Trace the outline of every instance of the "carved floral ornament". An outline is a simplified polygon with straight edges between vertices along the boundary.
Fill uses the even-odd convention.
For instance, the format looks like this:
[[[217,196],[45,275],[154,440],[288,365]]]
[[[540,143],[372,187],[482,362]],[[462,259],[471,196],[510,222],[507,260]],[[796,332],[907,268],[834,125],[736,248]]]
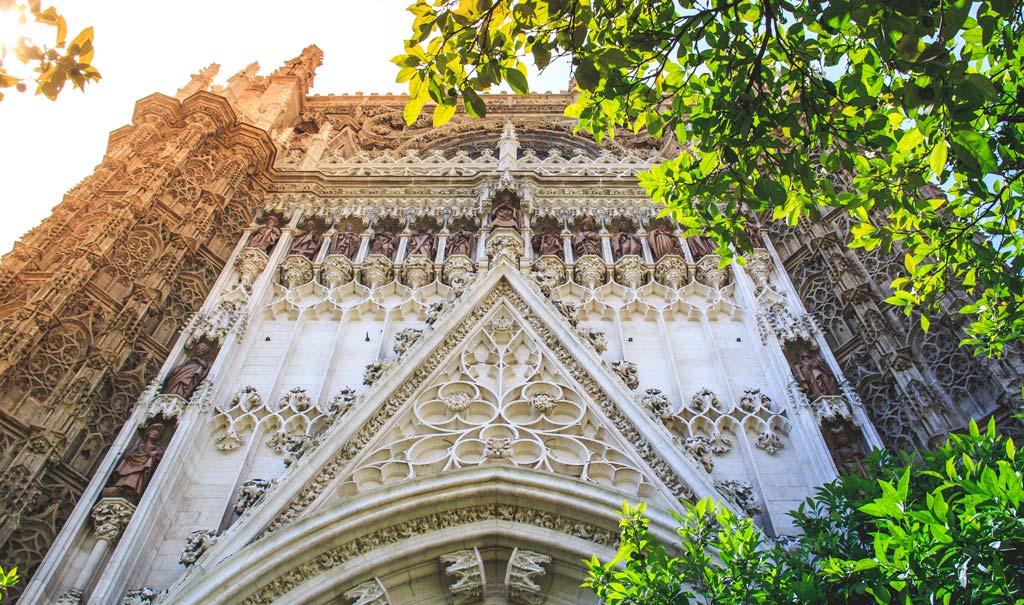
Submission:
[[[508,310],[499,310],[485,323],[483,329],[465,341],[463,352],[443,374],[444,379],[421,394],[398,422],[399,427],[420,427],[416,430],[396,429],[381,438],[382,444],[363,456],[364,461],[350,473],[341,490],[351,495],[399,481],[459,468],[498,462],[577,477],[637,495],[651,494],[653,487],[643,471],[624,452],[578,392],[560,380],[558,373]]]
[[[316,482],[307,483],[269,526],[269,532],[298,517],[339,473],[374,439],[439,366],[501,301],[506,301],[537,337],[524,340],[521,329],[508,340],[498,341],[478,331],[487,346],[457,359],[452,370],[467,375],[451,384],[431,387],[413,408],[423,418],[425,433],[396,439],[386,447],[377,446],[380,457],[367,462],[366,473],[347,477],[348,490],[359,491],[361,481],[368,487],[386,480],[403,479],[411,473],[449,465],[482,463],[484,442],[489,438],[513,438],[513,459],[532,465],[550,464],[552,459],[537,431],[573,443],[569,452],[587,452],[589,438],[586,432],[596,429],[580,399],[586,396],[630,443],[660,481],[681,498],[691,499],[695,496],[624,415],[610,397],[507,282],[502,281],[448,333],[449,337],[423,358],[416,372],[409,376],[343,446],[337,444],[337,450],[322,469]],[[528,343],[542,344],[584,389],[579,394],[555,381],[532,382],[531,375],[521,374],[528,368],[540,368],[542,355]],[[477,382],[487,363],[475,361],[477,354],[495,362],[505,358],[503,374],[511,371],[516,381],[498,388]],[[454,437],[462,440],[458,448],[445,445],[436,461],[422,466],[429,458],[397,459],[400,452],[429,453],[427,445],[437,438],[439,444]],[[594,472],[602,468],[601,481],[622,481],[635,474],[623,472],[633,464],[609,460],[592,467]],[[532,407],[530,398],[538,392],[548,393],[566,411],[547,419]],[[466,412],[457,415],[447,407],[454,393],[464,393],[470,404]],[[396,458],[398,474],[383,473],[381,460]],[[576,473],[592,470],[577,462],[565,467]],[[633,478],[626,482],[641,487]]]

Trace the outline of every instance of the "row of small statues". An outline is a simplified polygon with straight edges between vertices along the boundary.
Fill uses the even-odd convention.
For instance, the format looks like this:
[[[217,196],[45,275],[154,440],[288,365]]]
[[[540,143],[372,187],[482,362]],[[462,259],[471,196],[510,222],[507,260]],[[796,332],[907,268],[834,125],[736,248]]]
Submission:
[[[601,237],[593,218],[585,217],[581,222],[579,231],[570,237],[573,254],[577,257],[592,255],[601,256]],[[648,243],[655,261],[667,255],[682,255],[679,238],[666,228],[657,226],[646,234]],[[612,253],[616,259],[629,255],[643,256],[640,236],[633,232],[627,222],[620,222],[617,232],[610,237]],[[360,248],[361,238],[354,230],[351,223],[332,236],[327,254],[344,256],[354,260]],[[281,236],[278,217],[270,215],[264,224],[254,231],[247,242],[248,246],[260,249],[269,255]],[[296,236],[289,250],[289,254],[302,255],[312,260],[320,249],[322,236],[315,225],[307,224]],[[477,241],[477,234],[463,226],[447,237],[446,252],[447,256],[462,255],[472,257]],[[406,255],[410,257],[419,254],[432,258],[437,254],[437,238],[428,228],[422,228],[409,237]],[[399,245],[399,236],[386,226],[374,234],[369,247],[369,253],[393,259]],[[541,232],[534,235],[531,242],[535,251],[540,255],[563,256],[562,235],[552,232]],[[693,236],[686,240],[695,259],[714,253],[715,244],[705,236]]]

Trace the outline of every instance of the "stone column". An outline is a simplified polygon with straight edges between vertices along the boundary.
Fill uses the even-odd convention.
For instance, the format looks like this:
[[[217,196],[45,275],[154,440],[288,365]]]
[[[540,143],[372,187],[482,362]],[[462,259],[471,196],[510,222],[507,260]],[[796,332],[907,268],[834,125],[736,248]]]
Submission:
[[[82,602],[85,591],[96,574],[110,549],[117,542],[135,511],[135,505],[123,498],[109,497],[100,500],[93,508],[91,514],[94,531],[97,535],[97,540],[84,565],[72,586],[55,601],[55,605],[76,605]]]

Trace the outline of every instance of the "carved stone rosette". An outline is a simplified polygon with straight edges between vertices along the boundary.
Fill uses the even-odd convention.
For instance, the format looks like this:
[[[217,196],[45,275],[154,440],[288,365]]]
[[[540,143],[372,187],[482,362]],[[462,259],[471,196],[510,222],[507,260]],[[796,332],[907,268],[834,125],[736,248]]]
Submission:
[[[423,336],[424,330],[413,328],[404,328],[396,334],[395,341],[393,348],[394,352],[401,357]]]
[[[696,278],[698,282],[711,288],[718,289],[725,285],[727,278],[727,269],[720,267],[721,256],[713,254],[709,254],[702,257],[696,264],[697,273]]]
[[[654,272],[655,278],[658,282],[671,288],[678,288],[685,284],[689,280],[686,261],[680,256],[676,255],[666,255],[657,261]]]
[[[240,485],[234,508],[236,514],[241,515],[261,501],[266,493],[274,483],[270,480],[258,478],[254,478],[244,482]]]
[[[500,256],[505,256],[513,261],[517,261],[524,254],[525,244],[522,236],[517,230],[503,227],[494,229],[488,236],[485,248],[486,253],[491,262],[495,262]]]
[[[456,255],[446,259],[443,267],[442,276],[444,282],[455,290],[456,293],[460,293],[476,278],[476,266],[474,262],[467,257],[462,255]]]
[[[583,327],[578,329],[581,336],[586,341],[590,343],[598,354],[604,353],[607,349],[607,341],[606,334],[602,331],[592,328]]]
[[[394,273],[394,266],[391,260],[382,255],[375,254],[368,257],[366,261],[362,265],[360,273],[362,282],[371,288],[375,288],[388,283],[392,281]]]
[[[412,288],[417,288],[425,285],[433,281],[434,271],[434,263],[429,259],[422,255],[415,255],[410,258],[406,259],[402,268],[402,279],[405,284]]]
[[[347,283],[353,279],[354,273],[354,267],[352,262],[347,256],[334,254],[324,258],[321,269],[321,275],[322,283],[329,288],[334,288]]]
[[[107,497],[100,500],[92,509],[91,516],[94,530],[99,538],[113,544],[117,542],[135,511],[135,505],[126,499],[118,497]]]
[[[590,289],[593,289],[605,283],[607,275],[606,267],[604,262],[600,257],[593,255],[586,255],[576,261],[574,271],[575,277],[575,281]]]
[[[249,247],[242,250],[236,259],[235,266],[238,272],[241,285],[247,292],[250,291],[253,285],[266,266],[269,260],[268,256],[261,250]]]
[[[735,480],[727,480],[723,481],[715,481],[714,485],[720,492],[731,500],[742,510],[748,515],[752,516],[762,512],[762,508],[754,491],[752,484],[746,482]]]
[[[615,264],[614,268],[616,281],[623,285],[632,288],[640,287],[646,280],[646,265],[640,257],[633,255],[628,255],[619,259]]]
[[[191,532],[186,540],[186,544],[180,556],[180,563],[186,567],[190,567],[214,544],[217,539],[218,533],[214,530],[196,530]]]
[[[137,589],[129,590],[118,605],[151,605],[156,602],[163,592],[150,587],[144,587]]]
[[[622,360],[624,361],[615,361],[610,364],[613,371],[624,381],[628,388],[635,389],[639,387],[639,383],[638,368],[634,362]]]
[[[312,281],[313,277],[313,266],[311,261],[303,255],[288,255],[280,266],[282,284],[289,289],[293,289]]]

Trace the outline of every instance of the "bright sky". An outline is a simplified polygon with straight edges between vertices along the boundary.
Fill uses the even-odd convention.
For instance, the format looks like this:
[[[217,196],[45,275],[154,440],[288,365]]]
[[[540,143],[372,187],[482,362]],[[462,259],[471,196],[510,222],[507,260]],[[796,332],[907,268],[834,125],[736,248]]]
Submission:
[[[156,91],[173,96],[198,69],[216,61],[221,67],[216,83],[221,83],[251,62],[258,61],[265,75],[312,43],[325,52],[311,94],[335,94],[359,92],[401,93],[406,89],[393,81],[398,70],[388,59],[402,52],[402,42],[410,30],[412,16],[404,10],[411,0],[344,0],[291,2],[260,0],[145,2],[105,0],[51,0],[68,21],[69,39],[89,24],[95,28],[95,54],[93,62],[104,78],[98,83],[89,85],[84,94],[67,86],[54,103],[44,97],[10,91],[0,103],[0,252],[7,253],[16,239],[43,219],[67,190],[90,173],[102,159],[109,132],[130,122],[135,101]],[[532,83],[538,91],[564,89],[568,69],[549,69],[542,79]]]

